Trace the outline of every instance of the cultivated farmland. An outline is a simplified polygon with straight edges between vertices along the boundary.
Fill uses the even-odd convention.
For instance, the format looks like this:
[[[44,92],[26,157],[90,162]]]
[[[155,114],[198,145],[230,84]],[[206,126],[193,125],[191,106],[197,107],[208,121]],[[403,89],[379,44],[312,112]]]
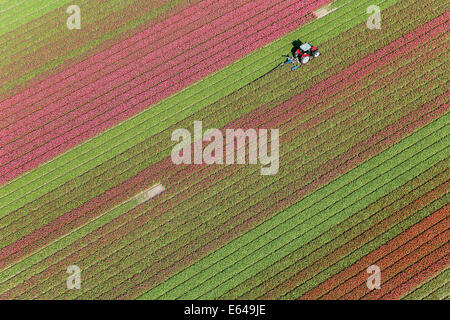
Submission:
[[[78,1],[84,18],[80,30],[67,29],[66,2],[57,6],[23,5],[24,17],[13,19],[17,5],[1,5],[0,51],[4,56],[0,68],[0,299],[448,299],[449,233],[449,103],[448,76],[450,15],[445,1],[391,0],[228,1],[224,0],[170,1],[131,1]],[[187,163],[177,165],[173,163],[174,133],[182,127],[192,132],[194,121],[202,121],[204,130],[214,128],[224,137],[229,129],[277,129],[279,149],[279,170],[274,175],[260,175],[261,164]],[[321,55],[295,70],[280,64],[299,39],[319,47]],[[75,265],[82,270],[82,286],[76,290],[67,289],[67,267]],[[367,268],[374,265],[381,269],[381,287],[373,291],[369,286]],[[369,6],[380,8],[380,28],[371,28]],[[242,152],[249,160],[251,140],[222,154]],[[198,140],[183,149],[195,155]]]

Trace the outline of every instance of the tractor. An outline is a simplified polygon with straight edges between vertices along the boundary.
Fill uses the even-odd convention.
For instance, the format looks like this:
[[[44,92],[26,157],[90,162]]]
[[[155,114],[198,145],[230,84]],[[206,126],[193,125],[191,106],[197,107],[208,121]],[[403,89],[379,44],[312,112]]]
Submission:
[[[309,62],[311,56],[315,58],[319,56],[320,52],[317,47],[311,45],[307,43],[302,43],[298,40],[293,42],[292,56],[287,55],[281,56],[286,58],[286,61],[282,63],[270,71],[269,72],[273,71],[273,70],[286,64],[291,64],[295,65],[290,69],[293,71],[299,68],[301,64],[305,64]]]
[[[311,45],[307,43],[303,43],[299,47],[295,52],[294,56],[298,63],[305,64],[309,62],[311,56],[315,58],[319,56],[320,52],[317,47]]]

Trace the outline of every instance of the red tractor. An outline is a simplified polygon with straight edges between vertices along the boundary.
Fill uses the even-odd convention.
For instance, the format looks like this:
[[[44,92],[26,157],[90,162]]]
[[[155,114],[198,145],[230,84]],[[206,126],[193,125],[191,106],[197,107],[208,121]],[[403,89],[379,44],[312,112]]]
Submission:
[[[305,63],[309,62],[311,56],[315,58],[319,56],[320,52],[317,47],[312,46],[308,43],[304,43],[299,46],[299,47],[300,48],[295,51],[295,58],[298,62],[302,64],[307,64]]]

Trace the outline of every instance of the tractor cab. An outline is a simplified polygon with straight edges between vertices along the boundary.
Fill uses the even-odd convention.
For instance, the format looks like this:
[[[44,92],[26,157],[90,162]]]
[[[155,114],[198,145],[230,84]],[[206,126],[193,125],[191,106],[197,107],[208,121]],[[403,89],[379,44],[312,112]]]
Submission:
[[[319,56],[321,54],[320,53],[317,47],[312,46],[308,43],[304,43],[299,46],[299,48],[296,52],[296,58],[298,59],[300,63],[305,64],[309,61],[311,56],[315,58]]]
[[[303,54],[308,53],[308,55],[311,49],[312,48],[310,44],[306,43],[302,44],[299,48],[302,52]]]

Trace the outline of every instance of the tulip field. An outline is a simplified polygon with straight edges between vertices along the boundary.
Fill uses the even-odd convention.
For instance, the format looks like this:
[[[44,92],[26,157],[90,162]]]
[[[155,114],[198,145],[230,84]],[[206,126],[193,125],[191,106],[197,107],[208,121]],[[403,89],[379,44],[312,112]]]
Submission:
[[[9,1],[0,3],[0,286],[0,299],[227,299],[301,299],[429,299],[449,299],[450,236],[449,177],[450,122],[448,80],[450,10],[445,0],[301,0],[172,0]],[[195,120],[225,136],[229,130],[276,129],[279,133],[278,172],[270,175],[259,174],[263,164],[173,163],[174,133],[183,128],[192,131]],[[322,54],[291,72],[292,65],[280,65],[299,40],[318,47]],[[69,29],[67,6],[78,5],[81,13],[81,28]],[[69,265],[81,269],[81,286],[75,290],[68,287]],[[379,8],[380,28],[370,27],[369,5]],[[232,150],[251,158],[248,141]],[[379,270],[379,288],[372,288],[371,267]],[[197,150],[195,141],[187,150]]]

